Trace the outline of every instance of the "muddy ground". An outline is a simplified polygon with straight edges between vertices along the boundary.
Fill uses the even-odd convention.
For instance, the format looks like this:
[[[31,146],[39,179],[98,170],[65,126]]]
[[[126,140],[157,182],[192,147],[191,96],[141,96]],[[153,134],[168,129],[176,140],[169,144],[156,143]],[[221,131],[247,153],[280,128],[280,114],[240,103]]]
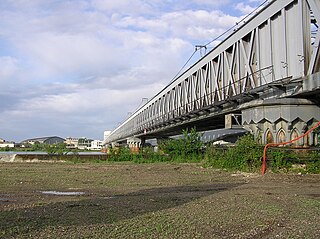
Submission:
[[[82,164],[60,163],[41,163],[0,163],[0,238],[320,238],[320,175],[276,174],[268,173],[263,177],[259,174],[236,173],[202,167],[196,164],[136,164],[126,163]],[[74,195],[77,191],[80,195]]]

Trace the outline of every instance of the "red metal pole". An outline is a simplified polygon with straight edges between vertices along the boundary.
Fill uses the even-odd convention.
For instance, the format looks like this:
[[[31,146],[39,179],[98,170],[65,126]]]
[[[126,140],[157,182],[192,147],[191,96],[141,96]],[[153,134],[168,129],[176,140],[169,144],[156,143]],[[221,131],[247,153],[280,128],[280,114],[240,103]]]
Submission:
[[[264,175],[267,167],[266,162],[267,153],[267,149],[270,147],[274,147],[282,145],[286,145],[296,141],[304,137],[314,130],[320,125],[320,121],[317,123],[310,129],[302,135],[296,138],[286,142],[276,143],[269,143],[265,145],[263,153],[263,159],[261,171],[262,171],[262,175]]]

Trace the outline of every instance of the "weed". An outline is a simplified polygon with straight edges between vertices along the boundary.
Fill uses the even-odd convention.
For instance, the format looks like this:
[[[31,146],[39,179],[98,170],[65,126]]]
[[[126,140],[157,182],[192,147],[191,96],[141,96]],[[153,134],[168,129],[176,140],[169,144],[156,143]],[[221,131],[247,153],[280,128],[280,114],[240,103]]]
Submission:
[[[225,147],[225,146],[208,145],[204,146],[200,138],[201,134],[197,132],[195,128],[184,130],[182,138],[176,140],[172,139],[162,141],[159,146],[160,152],[154,152],[153,148],[149,147],[142,148],[139,153],[132,153],[129,148],[125,147],[115,148],[111,149],[107,157],[107,161],[120,162],[130,161],[136,163],[172,162],[178,163],[193,162],[201,162],[204,166],[209,167],[220,168],[230,170],[237,170],[250,172],[259,170],[261,166],[262,161],[263,146],[258,143],[252,135],[248,134],[239,138],[234,146]],[[284,148],[271,148],[268,154],[268,163],[274,172],[285,171],[283,172],[316,173],[320,173],[320,155],[319,151],[311,153],[307,152],[298,152]],[[106,158],[98,159],[80,159],[76,152],[70,160],[75,163],[92,162],[100,163],[106,161]],[[63,154],[60,158],[64,158]]]
[[[252,171],[256,170],[257,168],[261,166],[261,159],[262,153],[261,146],[254,140],[253,136],[248,134],[238,139],[235,146],[226,148],[221,147],[217,146],[208,146],[205,154],[205,158],[204,165],[213,167],[233,170]]]
[[[177,140],[171,139],[162,142],[159,146],[159,147],[164,153],[169,155],[175,162],[199,162],[202,158],[202,154],[203,144],[201,140],[201,134],[197,132],[195,128],[193,128],[189,131],[188,129],[182,131],[183,137]]]
[[[289,160],[289,159],[294,158],[296,158],[296,155],[292,153],[291,154],[282,150],[279,150],[275,149],[270,152],[271,161],[272,163],[271,167],[276,171],[277,171],[281,169],[288,170],[292,165],[292,164]]]
[[[312,173],[320,173],[320,152],[318,151],[311,153],[310,158],[310,159],[307,163],[306,161],[306,166],[307,172]]]

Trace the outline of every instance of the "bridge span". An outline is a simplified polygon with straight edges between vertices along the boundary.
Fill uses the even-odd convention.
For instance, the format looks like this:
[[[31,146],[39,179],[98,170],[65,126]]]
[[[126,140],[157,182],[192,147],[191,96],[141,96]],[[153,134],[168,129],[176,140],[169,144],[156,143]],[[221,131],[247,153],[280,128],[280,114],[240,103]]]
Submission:
[[[234,117],[239,117],[241,126],[255,135],[262,143],[286,141],[303,134],[316,122],[320,120],[320,52],[319,48],[320,38],[320,0],[273,0],[244,24],[237,29],[222,42],[169,84],[116,128],[104,142],[106,144],[125,142],[129,144],[138,144],[145,139],[165,137],[181,133],[182,129],[195,127],[200,131],[230,127],[230,123]],[[316,135],[312,135],[297,142],[298,145],[312,145],[316,143]]]

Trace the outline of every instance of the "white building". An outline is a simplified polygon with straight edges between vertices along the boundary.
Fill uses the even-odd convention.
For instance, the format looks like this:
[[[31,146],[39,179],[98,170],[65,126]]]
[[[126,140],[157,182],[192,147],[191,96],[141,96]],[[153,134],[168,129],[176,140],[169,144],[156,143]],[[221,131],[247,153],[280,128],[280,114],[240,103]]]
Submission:
[[[6,148],[6,147],[10,148],[14,148],[15,147],[15,143],[13,142],[7,142],[3,139],[0,138],[0,148]]]
[[[102,148],[102,141],[98,140],[94,140],[83,137],[79,138],[73,137],[68,137],[67,139],[66,137],[65,143],[66,143],[68,148],[76,148],[82,150],[101,150]]]
[[[71,137],[67,137],[65,141],[65,145],[66,144],[68,148],[78,148],[78,142],[79,138]]]
[[[91,140],[91,144],[90,148],[87,149],[91,150],[100,150],[102,149],[102,145],[103,141],[99,140],[93,140],[92,142]]]
[[[105,131],[104,132],[104,141],[109,137],[112,131],[107,130]]]

